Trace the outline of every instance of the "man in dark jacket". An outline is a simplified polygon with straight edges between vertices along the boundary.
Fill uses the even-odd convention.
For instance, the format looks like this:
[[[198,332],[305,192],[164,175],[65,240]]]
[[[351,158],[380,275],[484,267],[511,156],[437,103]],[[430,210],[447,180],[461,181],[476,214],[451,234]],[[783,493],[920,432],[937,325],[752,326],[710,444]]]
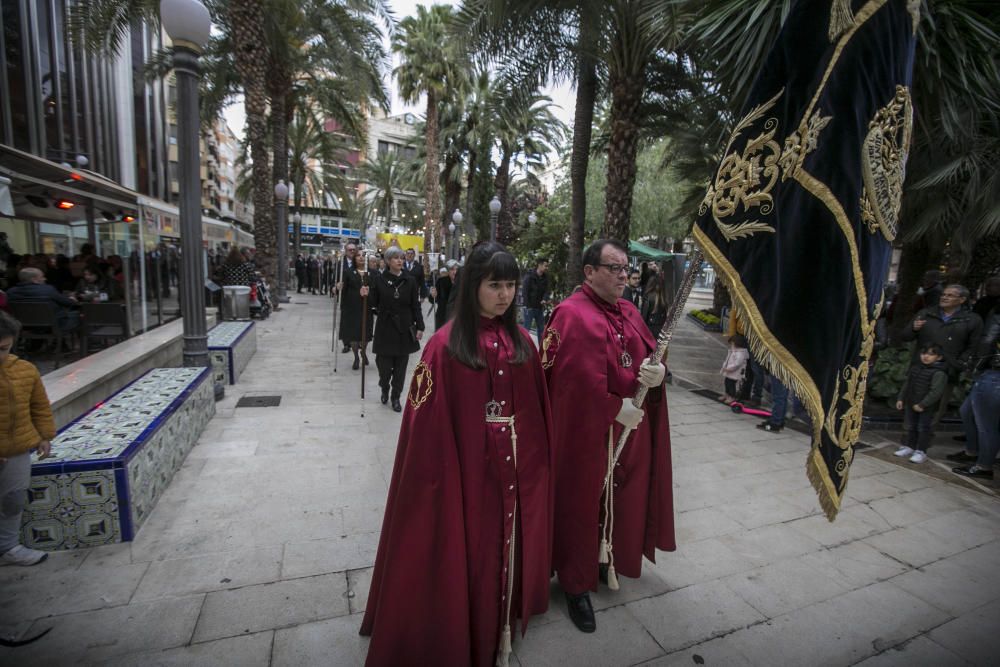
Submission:
[[[419,292],[419,300],[422,302],[426,295],[427,290],[423,265],[416,256],[415,249],[410,249],[405,252],[404,270],[413,277],[416,282]]]
[[[409,355],[420,349],[419,341],[425,329],[416,282],[412,276],[403,270],[403,252],[398,247],[391,247],[384,252],[387,268],[373,280],[370,286],[361,288],[360,296],[368,296],[368,306],[377,312],[372,350],[375,354],[381,392],[381,402],[385,404],[392,400],[392,409],[398,413],[402,410],[400,399],[404,386]]]
[[[631,269],[629,274],[628,281],[624,290],[622,298],[626,299],[635,305],[637,309],[642,310],[641,300],[642,290],[640,283],[641,275],[639,269]]]
[[[294,267],[297,285],[297,293],[301,293],[306,281],[306,264],[301,254],[296,256]]]
[[[536,329],[538,342],[541,345],[545,323],[543,314],[544,302],[547,297],[548,291],[547,272],[548,262],[547,258],[537,258],[535,269],[527,274],[523,281],[524,315],[524,327],[531,332],[533,323]]]
[[[993,465],[1000,447],[1000,372],[1000,309],[994,308],[989,315],[985,332],[979,343],[974,362],[975,369],[981,371],[961,408],[961,412],[967,445],[964,452],[948,456],[950,460],[970,462],[974,464],[952,468],[953,472],[964,476],[988,479],[994,479]]]
[[[911,364],[919,363],[919,350],[930,344],[937,344],[942,348],[948,379],[948,384],[934,420],[937,424],[945,410],[953,388],[957,384],[961,371],[965,368],[974,349],[982,334],[983,322],[979,316],[962,307],[968,301],[969,292],[964,286],[953,284],[945,287],[941,293],[938,306],[925,308],[918,312],[909,326],[902,332],[901,339],[905,341],[917,341]]]
[[[79,314],[75,309],[79,304],[74,298],[65,296],[57,291],[54,287],[45,283],[45,276],[41,270],[34,268],[24,268],[18,274],[19,284],[11,288],[7,293],[8,303],[13,304],[31,302],[46,302],[53,303],[57,310],[57,321],[59,328],[65,331],[76,329],[79,325]]]

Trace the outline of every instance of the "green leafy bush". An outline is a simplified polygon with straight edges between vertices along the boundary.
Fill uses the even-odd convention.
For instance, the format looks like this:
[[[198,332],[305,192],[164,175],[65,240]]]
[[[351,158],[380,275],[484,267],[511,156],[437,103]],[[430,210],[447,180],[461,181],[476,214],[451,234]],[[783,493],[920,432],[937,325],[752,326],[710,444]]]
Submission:
[[[878,399],[895,399],[904,383],[911,355],[910,346],[895,348],[891,347],[880,350],[870,376],[868,384],[868,392],[871,397]]]
[[[700,322],[707,327],[711,328],[720,329],[721,321],[719,317],[706,311],[698,310],[693,310],[688,313],[688,315]]]

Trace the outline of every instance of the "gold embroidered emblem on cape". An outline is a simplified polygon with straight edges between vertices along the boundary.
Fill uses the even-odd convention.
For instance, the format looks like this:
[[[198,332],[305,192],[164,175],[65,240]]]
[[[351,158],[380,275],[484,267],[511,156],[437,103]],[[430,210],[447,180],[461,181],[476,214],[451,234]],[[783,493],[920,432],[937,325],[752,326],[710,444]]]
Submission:
[[[730,241],[763,232],[774,233],[774,227],[758,220],[750,220],[735,224],[725,224],[722,219],[732,216],[741,209],[747,210],[756,207],[761,215],[769,215],[773,208],[773,198],[770,193],[777,182],[780,171],[778,162],[782,152],[781,147],[774,138],[778,128],[777,118],[768,118],[763,124],[763,131],[756,137],[748,140],[742,150],[731,150],[733,144],[743,131],[765,115],[777,102],[784,92],[783,88],[773,98],[751,110],[735,127],[728,143],[714,182],[709,186],[698,213],[703,216],[710,208],[715,222],[724,237]]]
[[[548,369],[552,367],[561,342],[561,337],[558,331],[553,328],[549,327],[545,331],[541,345],[542,351],[541,360],[543,369]]]
[[[415,368],[407,398],[414,409],[417,409],[423,405],[431,395],[433,384],[433,380],[430,368],[424,361],[420,361]]]
[[[886,106],[879,110],[869,124],[869,129],[862,146],[862,168],[864,184],[860,207],[862,220],[866,223],[870,232],[880,231],[890,243],[896,238],[898,231],[898,222],[905,171],[905,164],[910,143],[912,130],[912,106],[908,89],[903,86],[896,86],[895,96]]]

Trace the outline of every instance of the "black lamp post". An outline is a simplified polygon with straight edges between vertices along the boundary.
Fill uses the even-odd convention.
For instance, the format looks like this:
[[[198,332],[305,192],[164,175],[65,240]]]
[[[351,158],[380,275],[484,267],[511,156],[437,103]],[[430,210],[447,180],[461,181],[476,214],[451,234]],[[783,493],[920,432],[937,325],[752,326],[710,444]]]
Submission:
[[[497,241],[497,218],[502,206],[502,205],[497,195],[489,202],[490,216],[490,241]]]
[[[181,231],[181,309],[183,321],[183,365],[196,367],[209,365],[205,313],[204,290],[205,278],[202,257],[201,189],[199,145],[200,118],[199,113],[199,56],[210,35],[211,19],[209,12],[199,0],[160,0],[161,21],[173,44],[172,50],[177,92],[177,116],[179,183],[179,211]]]

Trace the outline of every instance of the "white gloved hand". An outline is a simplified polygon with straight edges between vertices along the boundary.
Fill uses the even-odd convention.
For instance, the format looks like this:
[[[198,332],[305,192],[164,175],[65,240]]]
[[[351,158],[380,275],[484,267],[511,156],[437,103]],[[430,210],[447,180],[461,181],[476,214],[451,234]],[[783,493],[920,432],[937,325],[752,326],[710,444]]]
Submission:
[[[660,386],[663,382],[666,372],[666,368],[661,362],[657,362],[647,358],[642,363],[639,370],[639,382],[648,388],[654,388]]]
[[[638,427],[644,416],[644,411],[640,408],[636,408],[630,399],[623,399],[621,408],[614,420],[623,425],[626,429],[631,430]]]

